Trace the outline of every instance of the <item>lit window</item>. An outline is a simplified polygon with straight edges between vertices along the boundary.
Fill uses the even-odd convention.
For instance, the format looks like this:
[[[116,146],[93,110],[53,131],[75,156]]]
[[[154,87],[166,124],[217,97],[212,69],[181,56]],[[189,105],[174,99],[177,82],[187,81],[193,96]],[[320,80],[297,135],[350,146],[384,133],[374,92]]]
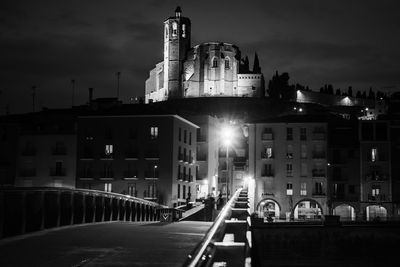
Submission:
[[[151,139],[157,139],[158,137],[158,127],[151,127],[150,130],[150,135]]]
[[[266,154],[267,158],[272,158],[273,156],[272,148],[271,147],[267,147],[269,148],[266,148]]]
[[[302,196],[306,196],[307,194],[307,189],[306,188],[307,184],[305,183],[301,183],[301,187],[300,194]]]
[[[217,68],[218,66],[218,61],[216,57],[215,56],[212,60],[212,68]]]
[[[293,167],[291,163],[287,163],[289,164],[286,164],[286,168],[287,174],[288,177],[292,177],[293,175]]]
[[[229,58],[225,58],[225,69],[229,69],[230,67],[230,62]]]
[[[293,147],[292,145],[288,145],[287,148],[287,159],[293,159]]]
[[[113,145],[105,145],[105,155],[108,156],[112,156],[113,152]]]
[[[371,161],[373,162],[377,161],[378,157],[378,155],[377,148],[372,148],[371,151]]]
[[[172,25],[172,36],[175,37],[177,36],[177,24],[175,21]]]
[[[184,23],[182,26],[182,37],[185,38],[186,36],[186,26]]]
[[[286,194],[289,195],[293,195],[293,184],[291,183],[287,183],[287,187]]]
[[[104,186],[105,184],[104,191],[107,192],[111,192],[112,190],[112,184],[110,183],[105,183]]]
[[[373,186],[372,191],[372,196],[378,196],[380,193],[380,187],[378,186]]]
[[[137,196],[136,183],[129,183],[128,186],[128,195],[136,197]]]

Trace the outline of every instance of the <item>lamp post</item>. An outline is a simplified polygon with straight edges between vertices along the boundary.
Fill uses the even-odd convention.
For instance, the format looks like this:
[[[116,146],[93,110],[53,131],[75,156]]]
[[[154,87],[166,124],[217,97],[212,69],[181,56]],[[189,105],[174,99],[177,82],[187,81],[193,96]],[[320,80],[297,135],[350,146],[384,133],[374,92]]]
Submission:
[[[233,129],[228,125],[227,125],[222,128],[222,132],[221,138],[223,142],[226,147],[226,177],[225,181],[226,195],[226,204],[228,200],[228,195],[229,189],[228,191],[228,186],[232,187],[232,184],[230,180],[229,169],[229,147],[232,142],[233,133]]]
[[[156,165],[154,165],[153,172],[153,185],[152,196],[153,200],[155,197],[155,193],[156,177],[156,169],[159,167]]]

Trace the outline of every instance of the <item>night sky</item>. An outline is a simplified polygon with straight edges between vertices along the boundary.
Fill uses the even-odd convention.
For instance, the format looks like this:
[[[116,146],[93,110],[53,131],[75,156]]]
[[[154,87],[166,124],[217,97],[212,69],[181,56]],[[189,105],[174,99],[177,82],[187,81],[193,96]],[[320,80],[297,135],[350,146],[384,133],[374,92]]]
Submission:
[[[222,41],[235,44],[241,49],[242,55],[248,55],[252,64],[254,52],[258,53],[267,82],[276,70],[290,73],[290,83],[300,83],[316,90],[328,82],[336,88],[346,88],[350,85],[356,90],[372,87],[376,90],[400,90],[400,1],[325,1],[317,0],[269,1],[265,0],[253,1],[217,1],[213,0],[179,1],[158,0],[148,1],[108,1],[104,0],[82,1],[35,1],[1,0],[0,8],[0,114],[4,114],[5,106],[9,104],[11,113],[32,111],[31,88],[34,84],[37,88],[37,107],[61,108],[70,107],[72,100],[71,79],[76,79],[76,93],[75,104],[84,104],[88,99],[87,87],[95,88],[94,97],[116,97],[116,72],[121,71],[120,99],[127,103],[131,97],[144,95],[144,84],[150,69],[163,58],[163,22],[167,17],[172,16],[177,5],[182,6],[183,14],[192,20],[192,45],[209,41]]]

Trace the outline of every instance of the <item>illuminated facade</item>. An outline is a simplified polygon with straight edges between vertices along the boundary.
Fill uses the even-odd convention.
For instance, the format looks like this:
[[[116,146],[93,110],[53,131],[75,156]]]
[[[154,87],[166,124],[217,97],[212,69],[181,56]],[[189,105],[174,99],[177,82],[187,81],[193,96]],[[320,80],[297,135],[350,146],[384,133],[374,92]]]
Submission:
[[[162,101],[175,98],[201,97],[216,96],[264,96],[264,80],[259,63],[257,54],[255,58],[253,70],[249,71],[248,60],[241,63],[241,54],[238,47],[229,43],[217,42],[210,42],[204,43],[191,47],[191,25],[190,18],[182,17],[180,6],[175,10],[175,16],[167,19],[164,23],[164,57],[163,62],[158,63],[155,68],[151,70],[145,85],[145,103]]]

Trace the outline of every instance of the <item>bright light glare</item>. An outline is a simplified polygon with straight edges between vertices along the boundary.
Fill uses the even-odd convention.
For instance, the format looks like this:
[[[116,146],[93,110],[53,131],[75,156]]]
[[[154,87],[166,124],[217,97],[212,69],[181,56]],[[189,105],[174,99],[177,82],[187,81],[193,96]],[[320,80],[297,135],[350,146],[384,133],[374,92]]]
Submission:
[[[232,127],[228,126],[224,126],[222,129],[221,134],[221,139],[223,143],[227,146],[228,146],[232,143],[233,135],[233,131]]]

